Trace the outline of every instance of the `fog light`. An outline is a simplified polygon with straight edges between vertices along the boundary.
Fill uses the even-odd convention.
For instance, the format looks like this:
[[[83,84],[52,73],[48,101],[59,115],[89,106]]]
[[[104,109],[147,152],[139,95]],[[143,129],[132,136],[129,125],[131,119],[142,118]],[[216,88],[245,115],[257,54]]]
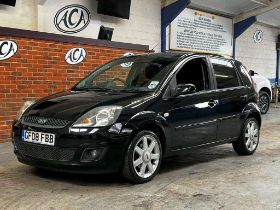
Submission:
[[[95,161],[99,160],[103,151],[103,149],[85,149],[82,155],[81,162]]]

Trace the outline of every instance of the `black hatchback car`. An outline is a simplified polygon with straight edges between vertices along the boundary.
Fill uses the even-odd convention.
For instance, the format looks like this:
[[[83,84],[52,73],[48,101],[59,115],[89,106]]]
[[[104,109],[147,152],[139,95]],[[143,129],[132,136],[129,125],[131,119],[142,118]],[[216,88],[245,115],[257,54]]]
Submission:
[[[129,180],[135,183],[141,183],[149,181],[156,175],[160,167],[162,158],[195,148],[207,147],[227,143],[232,143],[234,150],[241,155],[250,155],[254,153],[258,145],[261,122],[261,116],[258,106],[258,96],[253,87],[251,78],[242,64],[235,60],[213,55],[190,54],[160,53],[156,54],[133,55],[116,59],[102,66],[75,85],[72,89],[46,97],[35,102],[26,102],[13,125],[12,134],[15,154],[20,162],[40,168],[77,173],[109,173],[119,171]]]

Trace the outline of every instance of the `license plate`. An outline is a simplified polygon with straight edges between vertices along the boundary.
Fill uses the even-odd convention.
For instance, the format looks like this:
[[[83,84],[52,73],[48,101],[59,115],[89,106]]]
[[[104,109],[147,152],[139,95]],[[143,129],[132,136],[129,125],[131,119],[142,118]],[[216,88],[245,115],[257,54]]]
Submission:
[[[54,134],[39,132],[32,131],[22,130],[22,141],[25,142],[35,143],[40,144],[54,146],[55,142],[55,136]]]

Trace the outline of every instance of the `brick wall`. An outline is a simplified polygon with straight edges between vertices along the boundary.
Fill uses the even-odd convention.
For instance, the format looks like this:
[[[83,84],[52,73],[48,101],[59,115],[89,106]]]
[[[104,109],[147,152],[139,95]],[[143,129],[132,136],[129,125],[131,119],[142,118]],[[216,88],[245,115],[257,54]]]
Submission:
[[[15,56],[6,60],[0,62],[0,143],[5,142],[10,140],[11,125],[16,116],[17,112],[26,100],[34,100],[69,88],[86,75],[100,65],[114,58],[121,56],[128,51],[130,52],[139,53],[144,51],[138,50],[124,49],[93,45],[66,43],[55,41],[50,41],[31,38],[21,38],[14,36],[0,36],[0,40],[12,40],[16,42],[18,46],[18,50]],[[71,48],[82,47],[87,51],[87,55],[85,59],[82,63],[75,65],[69,65],[64,60],[65,55]]]

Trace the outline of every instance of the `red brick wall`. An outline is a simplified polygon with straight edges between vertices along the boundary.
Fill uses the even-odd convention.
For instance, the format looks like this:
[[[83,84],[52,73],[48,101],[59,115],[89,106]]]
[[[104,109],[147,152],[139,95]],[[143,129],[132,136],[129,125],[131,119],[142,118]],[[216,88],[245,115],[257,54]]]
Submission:
[[[33,39],[25,38],[20,38],[13,36],[0,36],[0,40],[12,40],[16,42],[18,46],[18,51],[13,57],[3,61],[0,61],[0,143],[3,142],[10,141],[11,125],[16,116],[17,112],[26,100],[34,100],[69,88],[86,75],[100,65],[112,59],[123,55],[124,53],[129,52],[139,53],[144,51],[125,49],[120,49],[101,46],[86,45]],[[76,65],[69,65],[64,60],[65,55],[71,48],[81,47],[85,49],[87,53],[85,60],[81,63]]]

